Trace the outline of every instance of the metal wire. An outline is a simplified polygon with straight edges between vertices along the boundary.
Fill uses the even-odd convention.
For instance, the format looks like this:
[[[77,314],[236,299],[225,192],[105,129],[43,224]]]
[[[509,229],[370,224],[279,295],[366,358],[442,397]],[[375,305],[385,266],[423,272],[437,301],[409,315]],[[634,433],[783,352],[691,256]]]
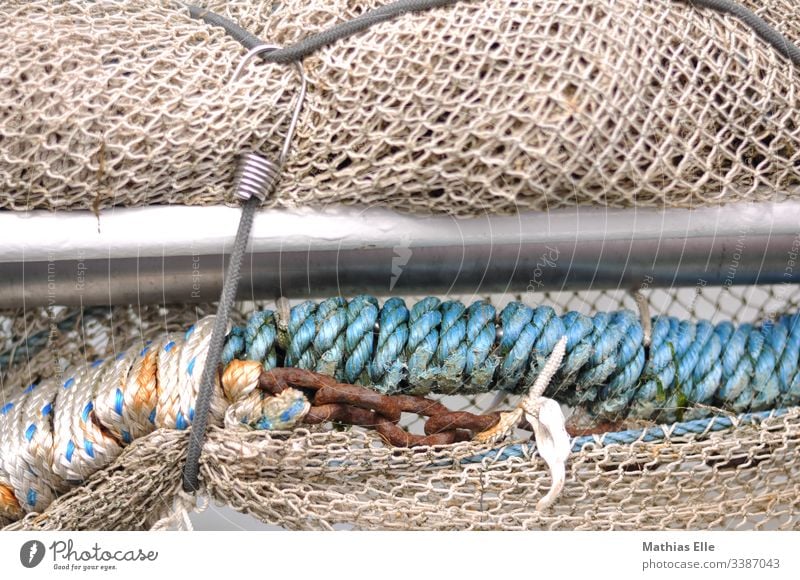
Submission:
[[[307,80],[304,69],[299,61],[292,63],[297,71],[300,78],[301,84],[296,102],[284,142],[278,160],[278,165],[281,166],[285,163],[297,125],[302,107],[307,91]],[[260,44],[250,49],[239,63],[233,75],[231,82],[235,82],[241,75],[249,61],[255,56],[280,50],[280,46],[268,44]]]

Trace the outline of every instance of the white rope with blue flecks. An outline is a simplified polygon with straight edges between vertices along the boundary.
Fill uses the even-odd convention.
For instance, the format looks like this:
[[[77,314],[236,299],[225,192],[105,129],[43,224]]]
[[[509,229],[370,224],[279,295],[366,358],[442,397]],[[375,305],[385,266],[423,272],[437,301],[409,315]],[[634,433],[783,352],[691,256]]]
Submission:
[[[130,442],[159,428],[186,429],[193,423],[194,407],[214,320],[214,316],[203,318],[183,335],[170,335],[143,348],[126,351],[112,358],[92,362],[66,376],[57,376],[29,387],[0,406],[0,517],[14,520],[29,512],[41,512],[57,497],[112,462]],[[301,392],[290,388],[279,397],[265,397],[258,387],[261,364],[251,361],[237,361],[226,368],[222,381],[216,381],[210,416],[212,422],[231,428],[261,425],[267,428],[288,428],[302,418],[311,406]],[[275,420],[282,416],[288,420]],[[282,411],[291,410],[288,416]]]

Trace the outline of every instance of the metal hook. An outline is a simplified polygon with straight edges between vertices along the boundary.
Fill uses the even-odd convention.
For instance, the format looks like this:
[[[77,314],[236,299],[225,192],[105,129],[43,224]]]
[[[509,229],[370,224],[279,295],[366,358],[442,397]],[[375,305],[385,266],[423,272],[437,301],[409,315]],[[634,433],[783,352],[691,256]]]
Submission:
[[[256,196],[262,202],[274,188],[280,172],[286,160],[297,125],[307,89],[307,80],[301,62],[294,62],[301,80],[301,85],[298,97],[292,115],[287,133],[277,163],[256,153],[248,153],[241,158],[236,172],[235,183],[236,196],[246,200]],[[235,82],[240,76],[245,66],[253,57],[265,52],[269,52],[282,48],[276,45],[263,44],[252,48],[246,54],[235,70],[231,82]]]

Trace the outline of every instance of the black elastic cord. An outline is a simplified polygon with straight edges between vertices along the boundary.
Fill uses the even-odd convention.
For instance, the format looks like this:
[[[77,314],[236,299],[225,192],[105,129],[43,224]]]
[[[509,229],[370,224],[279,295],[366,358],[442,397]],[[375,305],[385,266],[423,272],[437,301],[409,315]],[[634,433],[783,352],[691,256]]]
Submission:
[[[313,34],[291,46],[276,50],[262,55],[263,60],[274,63],[287,64],[299,61],[316,51],[337,41],[404,14],[452,5],[467,0],[399,0],[366,12],[351,20],[343,22],[321,32]],[[249,49],[264,42],[229,19],[199,7],[187,4],[191,16],[212,25],[224,28],[227,33]]]
[[[354,19],[335,26],[328,30],[314,34],[292,46],[264,54],[261,58],[276,63],[290,63],[300,60],[313,52],[338,40],[405,13],[447,6],[463,0],[400,0],[365,13]],[[733,0],[678,0],[698,8],[708,8],[724,14],[729,14],[737,18],[777,51],[796,65],[800,67],[800,49],[772,26],[759,16],[744,6]],[[210,25],[222,27],[231,36],[248,49],[263,43],[260,39],[229,19],[199,7],[187,4],[191,18],[201,19]]]
[[[183,490],[194,492],[198,490],[199,461],[206,432],[211,401],[214,394],[214,384],[226,335],[228,319],[236,297],[243,259],[249,239],[255,213],[259,205],[258,198],[252,197],[244,203],[234,244],[231,254],[213,327],[195,407],[183,476]]]
[[[240,277],[241,267],[258,201],[253,197],[245,203],[229,264],[214,325],[195,407],[195,411],[183,475],[183,486],[186,491],[194,492],[198,490],[199,461],[207,427],[210,405],[214,392],[214,382],[220,360],[229,316],[235,299]],[[264,53],[260,57],[269,62],[285,64],[297,62],[315,51],[336,41],[403,14],[451,5],[463,0],[400,0],[367,12],[354,19],[337,25],[325,31],[314,34],[290,47]],[[731,0],[680,0],[696,6],[708,8],[737,17],[778,52],[800,67],[800,50],[780,33],[753,12]],[[248,49],[264,43],[260,39],[229,19],[199,7],[186,4],[191,16],[214,26],[221,26],[231,36]]]
[[[217,311],[198,393],[183,473],[183,487],[185,491],[196,492],[199,488],[199,463],[208,423],[208,415],[214,392],[214,385],[224,343],[228,320],[236,297],[244,254],[248,243],[255,212],[259,204],[258,198],[251,198],[244,204]],[[285,64],[297,62],[317,49],[402,14],[448,5],[463,0],[401,0],[366,13],[353,20],[335,26],[328,30],[310,37],[290,47],[261,54],[263,59],[269,62]],[[219,15],[195,6],[187,5],[191,16],[215,26],[219,26],[248,49],[265,43],[235,23]]]
[[[225,29],[226,33],[240,43],[248,50],[265,42],[254,35],[234,22],[220,15],[197,6],[185,4],[189,11],[190,16],[195,19],[199,19],[212,26],[220,27]]]
[[[761,38],[782,55],[793,62],[795,66],[800,66],[800,49],[764,20],[746,7],[732,0],[681,0],[696,7],[710,8],[721,13],[729,14],[737,18],[749,27]]]

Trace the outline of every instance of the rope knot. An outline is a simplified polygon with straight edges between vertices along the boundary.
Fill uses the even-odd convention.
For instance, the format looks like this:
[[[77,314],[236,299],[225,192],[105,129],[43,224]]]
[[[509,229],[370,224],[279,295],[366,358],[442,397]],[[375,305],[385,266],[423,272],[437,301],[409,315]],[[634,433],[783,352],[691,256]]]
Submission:
[[[309,412],[311,405],[301,390],[288,388],[273,396],[259,387],[259,378],[264,370],[263,365],[257,361],[232,360],[225,368],[222,378],[222,389],[230,403],[225,414],[225,428],[251,427],[256,429],[279,430],[291,428]]]
[[[491,428],[477,435],[475,439],[483,443],[494,443],[509,435],[524,417],[533,428],[538,452],[550,470],[552,484],[548,492],[537,504],[536,509],[540,511],[550,506],[559,495],[565,483],[566,470],[565,465],[571,449],[570,438],[565,427],[565,419],[560,406],[555,400],[543,396],[553,376],[559,368],[566,352],[567,337],[563,336],[557,343],[538,377],[526,396],[519,403],[513,411],[502,413],[497,424]]]

